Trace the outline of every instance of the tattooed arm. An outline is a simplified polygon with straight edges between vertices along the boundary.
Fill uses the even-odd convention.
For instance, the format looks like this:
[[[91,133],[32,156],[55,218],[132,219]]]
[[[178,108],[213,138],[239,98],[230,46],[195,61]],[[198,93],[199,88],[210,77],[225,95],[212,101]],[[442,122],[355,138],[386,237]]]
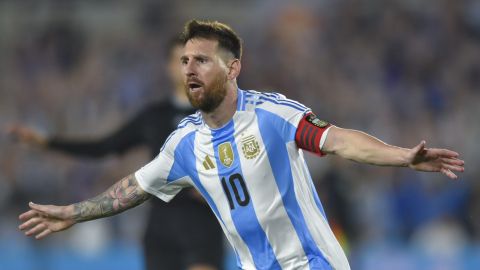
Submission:
[[[74,214],[72,218],[78,222],[91,220],[114,215],[136,206],[144,202],[150,198],[150,194],[142,190],[133,174],[128,176],[116,183],[103,193],[91,199],[79,203],[73,204]]]
[[[28,236],[34,235],[38,240],[52,233],[67,229],[77,223],[90,220],[111,216],[122,212],[128,209],[136,206],[144,202],[150,198],[150,194],[142,190],[133,174],[124,178],[96,197],[81,202],[66,206],[44,205],[38,205],[33,203],[29,203],[31,210],[20,215],[19,219],[24,222],[18,227]]]

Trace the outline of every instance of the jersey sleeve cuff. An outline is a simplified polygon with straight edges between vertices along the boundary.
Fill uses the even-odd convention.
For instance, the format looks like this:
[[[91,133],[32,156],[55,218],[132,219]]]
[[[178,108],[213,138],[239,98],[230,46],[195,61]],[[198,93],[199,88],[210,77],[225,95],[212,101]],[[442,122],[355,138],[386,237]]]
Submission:
[[[323,151],[323,147],[328,135],[329,131],[332,127],[332,125],[330,126],[326,129],[322,135],[320,140],[320,144],[319,147],[321,151]]]
[[[140,187],[146,192],[155,196],[164,201],[168,203],[170,201],[176,196],[174,195],[169,195],[161,192],[152,188],[146,183],[145,182],[140,173],[138,171],[135,173],[135,177]]]

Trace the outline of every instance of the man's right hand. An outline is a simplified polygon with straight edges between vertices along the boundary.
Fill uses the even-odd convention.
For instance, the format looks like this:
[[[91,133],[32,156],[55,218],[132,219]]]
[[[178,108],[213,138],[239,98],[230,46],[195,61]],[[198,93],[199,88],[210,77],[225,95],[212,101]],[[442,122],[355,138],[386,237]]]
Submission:
[[[30,210],[20,215],[19,218],[23,223],[19,227],[19,229],[25,232],[25,235],[30,236],[35,235],[35,239],[41,239],[52,233],[62,231],[69,228],[77,222],[73,219],[74,213],[74,205],[65,206],[45,205],[38,205],[31,202],[29,204]]]
[[[12,125],[7,128],[7,132],[13,139],[29,145],[40,146],[46,146],[47,142],[47,138],[39,133],[39,132],[35,130],[25,126],[17,125]]]

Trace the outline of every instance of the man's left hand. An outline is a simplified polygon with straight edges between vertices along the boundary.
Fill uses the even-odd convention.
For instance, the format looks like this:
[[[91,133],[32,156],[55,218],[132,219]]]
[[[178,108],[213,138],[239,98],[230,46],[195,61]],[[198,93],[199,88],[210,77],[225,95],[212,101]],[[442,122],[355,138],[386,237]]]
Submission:
[[[425,148],[426,141],[422,141],[422,142],[410,150],[407,159],[409,162],[408,166],[413,169],[419,171],[440,172],[452,179],[457,179],[458,177],[454,172],[464,172],[464,161],[458,158],[459,154],[456,152],[446,149],[429,148]]]

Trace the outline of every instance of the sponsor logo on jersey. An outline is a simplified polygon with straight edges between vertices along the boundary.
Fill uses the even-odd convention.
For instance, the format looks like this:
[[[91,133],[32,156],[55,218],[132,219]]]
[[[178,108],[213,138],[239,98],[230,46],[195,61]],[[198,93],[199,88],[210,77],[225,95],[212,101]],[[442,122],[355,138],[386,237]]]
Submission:
[[[215,167],[214,163],[212,161],[208,155],[206,155],[203,162],[203,166],[204,166],[206,170],[214,169]]]
[[[257,157],[260,152],[260,149],[259,144],[254,135],[250,135],[242,139],[241,144],[242,142],[242,150],[245,157],[245,158],[250,159]]]
[[[322,128],[327,126],[328,124],[329,123],[323,120],[318,119],[315,114],[311,114],[307,116],[306,120],[312,124],[318,127]]]
[[[218,146],[218,151],[220,159],[221,162],[224,166],[229,167],[233,164],[234,158],[233,150],[231,145],[230,142],[226,142],[221,144]]]

